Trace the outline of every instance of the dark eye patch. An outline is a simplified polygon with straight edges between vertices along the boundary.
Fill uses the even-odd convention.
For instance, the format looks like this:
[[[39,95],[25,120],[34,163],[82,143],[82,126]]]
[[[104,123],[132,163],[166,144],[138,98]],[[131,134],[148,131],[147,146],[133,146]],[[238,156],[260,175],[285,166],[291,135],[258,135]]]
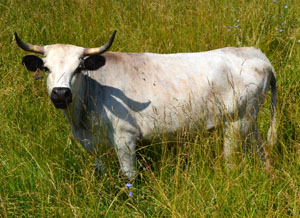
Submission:
[[[38,69],[43,69],[43,63],[42,59],[36,56],[32,55],[28,55],[23,57],[22,62],[29,71],[33,71],[34,72]]]
[[[84,65],[84,69],[89,70],[96,70],[103,66],[104,66],[106,61],[104,57],[100,55],[92,55],[85,59],[83,65]]]

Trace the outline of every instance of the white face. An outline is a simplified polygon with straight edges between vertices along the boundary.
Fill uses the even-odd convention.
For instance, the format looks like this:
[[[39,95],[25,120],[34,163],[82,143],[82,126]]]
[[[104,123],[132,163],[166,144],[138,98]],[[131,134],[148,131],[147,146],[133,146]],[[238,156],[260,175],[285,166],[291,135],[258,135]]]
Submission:
[[[69,88],[74,96],[76,90],[76,80],[79,76],[79,74],[75,72],[81,63],[84,50],[84,48],[71,45],[65,45],[57,44],[55,45],[51,45],[45,46],[45,54],[44,52],[45,57],[43,59],[44,65],[48,70],[47,86],[50,96],[54,88]]]

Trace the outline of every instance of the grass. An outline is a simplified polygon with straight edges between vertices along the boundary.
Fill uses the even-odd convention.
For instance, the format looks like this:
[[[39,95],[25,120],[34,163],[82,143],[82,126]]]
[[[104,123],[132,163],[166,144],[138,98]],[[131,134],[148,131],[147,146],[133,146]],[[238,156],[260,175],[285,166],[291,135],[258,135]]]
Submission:
[[[298,42],[300,38],[300,7],[297,0],[280,1],[264,0],[249,1],[245,0],[195,0],[129,1],[117,0],[111,1],[71,0],[67,1],[31,0],[1,0],[0,5],[0,45],[1,49],[0,66],[0,217],[296,217],[300,216],[300,50]],[[254,46],[260,48],[270,59],[277,73],[278,95],[278,142],[272,150],[272,156],[275,168],[273,176],[267,175],[255,160],[247,157],[234,172],[228,173],[224,170],[221,130],[209,133],[198,130],[193,132],[182,130],[173,137],[163,136],[156,140],[149,140],[150,144],[141,144],[138,154],[139,174],[132,187],[133,197],[128,197],[129,189],[125,187],[126,179],[120,174],[116,156],[109,148],[104,150],[106,174],[99,178],[93,171],[94,161],[72,137],[66,120],[62,114],[51,105],[46,89],[45,79],[34,82],[32,73],[26,71],[20,62],[25,53],[16,46],[13,36],[15,30],[23,40],[35,44],[69,43],[87,47],[97,47],[106,41],[114,29],[119,30],[111,50],[125,52],[158,52],[162,53],[203,51],[228,46]],[[265,138],[270,121],[270,100],[268,96],[259,118],[259,127]]]

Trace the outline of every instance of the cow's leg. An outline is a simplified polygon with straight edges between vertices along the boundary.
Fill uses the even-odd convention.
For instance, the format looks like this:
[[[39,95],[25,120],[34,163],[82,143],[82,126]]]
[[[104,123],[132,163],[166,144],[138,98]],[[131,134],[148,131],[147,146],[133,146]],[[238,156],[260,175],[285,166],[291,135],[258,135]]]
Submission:
[[[136,145],[136,136],[130,133],[123,132],[122,134],[116,134],[115,139],[115,148],[118,158],[121,170],[124,175],[130,179],[136,176],[136,155],[135,151]]]
[[[256,122],[254,122],[250,120],[244,119],[243,124],[244,122],[244,126],[243,128],[244,132],[243,132],[245,140],[244,144],[245,150],[247,150],[249,152],[258,154],[259,157],[261,161],[265,161],[265,158],[263,146],[263,139],[260,134],[257,127]]]
[[[266,145],[262,137],[259,132],[257,127],[256,120],[248,116],[240,119],[237,121],[231,122],[227,122],[225,126],[224,143],[224,155],[226,163],[226,167],[230,169],[237,164],[237,159],[241,159],[234,155],[238,150],[238,148],[242,148],[244,152],[248,152],[255,153],[259,156],[259,158],[265,166],[266,170],[271,171],[271,166],[268,153],[268,149],[264,149],[263,145]]]
[[[96,173],[103,173],[105,172],[105,168],[99,156],[98,149],[98,145],[101,143],[100,138],[96,135],[93,136],[91,133],[80,128],[74,129],[76,128],[72,128],[72,132],[73,136],[77,139],[87,152],[95,157],[95,161],[96,167],[95,166]]]
[[[105,172],[105,168],[102,162],[101,158],[97,157],[96,158],[95,162],[96,164],[96,171],[100,173],[104,173]]]
[[[271,172],[272,170],[272,166],[269,153],[270,152],[269,149],[268,144],[265,142],[258,129],[256,123],[253,123],[252,127],[252,131],[250,140],[251,140],[249,144],[252,146],[253,146],[261,161],[263,163],[266,170]]]
[[[241,134],[240,128],[241,126],[241,122],[242,121],[239,120],[235,121],[228,121],[225,123],[224,134],[224,155],[226,167],[228,169],[232,169],[237,163],[237,157],[236,153],[237,153],[239,146],[240,148],[242,144],[241,137],[242,139]]]

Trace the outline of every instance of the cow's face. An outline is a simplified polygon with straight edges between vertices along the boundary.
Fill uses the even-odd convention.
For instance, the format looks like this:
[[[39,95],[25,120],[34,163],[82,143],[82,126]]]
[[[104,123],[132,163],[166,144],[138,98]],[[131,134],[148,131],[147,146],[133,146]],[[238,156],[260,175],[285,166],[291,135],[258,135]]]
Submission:
[[[47,79],[47,86],[51,101],[52,101],[56,108],[64,109],[79,95],[82,79],[82,70],[95,70],[104,64],[103,61],[103,57],[98,55],[107,50],[112,44],[116,31],[114,33],[108,42],[103,46],[99,48],[88,48],[88,49],[71,45],[59,44],[44,46],[36,46],[24,43],[16,36],[17,43],[23,50],[39,53],[44,55],[44,59],[33,55],[28,55],[23,58],[23,63],[29,71],[39,71],[44,70],[48,76]]]
[[[47,79],[47,86],[51,101],[52,101],[56,108],[66,108],[68,104],[72,102],[72,99],[78,95],[80,86],[80,81],[82,66],[83,58],[83,54],[84,48],[74,46],[70,45],[52,45],[48,46],[45,46],[45,56],[43,59],[44,68],[48,76]]]

